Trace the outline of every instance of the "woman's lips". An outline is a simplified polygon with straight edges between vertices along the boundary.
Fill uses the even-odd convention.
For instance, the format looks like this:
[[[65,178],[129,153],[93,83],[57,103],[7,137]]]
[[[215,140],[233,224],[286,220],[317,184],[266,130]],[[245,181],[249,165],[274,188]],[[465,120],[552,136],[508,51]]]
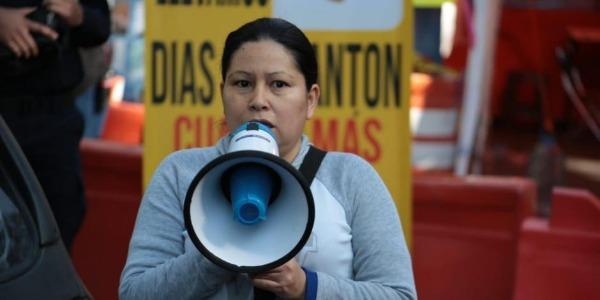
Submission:
[[[251,121],[255,121],[267,126],[270,128],[274,128],[275,127],[272,123],[267,120],[263,119],[255,119]]]

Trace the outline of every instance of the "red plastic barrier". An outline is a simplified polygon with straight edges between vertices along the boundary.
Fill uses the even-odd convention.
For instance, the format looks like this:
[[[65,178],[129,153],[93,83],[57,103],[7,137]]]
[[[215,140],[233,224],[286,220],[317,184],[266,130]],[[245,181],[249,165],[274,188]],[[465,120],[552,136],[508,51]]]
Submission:
[[[413,255],[417,288],[421,299],[509,299],[513,294],[517,234],[521,220],[532,214],[535,197],[535,185],[529,180],[518,178],[473,177],[457,178],[445,176],[415,175],[414,180],[414,216]],[[131,146],[99,140],[84,140],[81,145],[83,169],[88,205],[88,212],[81,231],[75,241],[72,256],[77,269],[88,288],[97,299],[117,299],[119,277],[125,262],[130,238],[142,193],[142,146]]]
[[[600,233],[600,200],[586,190],[569,188],[555,188],[553,191],[553,210],[550,222],[551,228],[585,231],[595,233]]]
[[[86,192],[87,212],[83,225],[73,245],[72,256],[76,269],[89,290],[96,299],[117,299],[120,274],[125,263],[130,239],[142,193],[142,146],[127,146],[122,144],[100,140],[84,139],[81,145],[83,175]]]
[[[524,218],[533,214],[536,195],[536,187],[532,181],[522,178],[494,177],[458,177],[417,175],[413,179],[414,219],[413,230],[413,260],[416,285],[420,299],[510,299],[513,294],[517,243],[520,224]]]
[[[550,220],[532,217],[527,219],[522,226],[518,251],[517,270],[514,299],[542,299],[546,300],[561,299],[600,299],[600,200],[586,191],[573,189],[562,188],[554,190],[552,214]]]

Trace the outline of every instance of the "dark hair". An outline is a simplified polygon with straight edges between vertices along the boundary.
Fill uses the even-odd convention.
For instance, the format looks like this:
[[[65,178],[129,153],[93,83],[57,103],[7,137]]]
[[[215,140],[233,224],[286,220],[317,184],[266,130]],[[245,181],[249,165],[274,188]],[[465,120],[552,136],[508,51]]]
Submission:
[[[306,83],[307,90],[317,82],[318,70],[317,62],[314,50],[310,42],[303,32],[293,24],[282,19],[276,18],[260,18],[251,22],[245,24],[236,30],[230,33],[226,39],[221,64],[221,69],[223,82],[229,68],[232,56],[240,47],[243,43],[264,40],[272,40],[280,44],[290,51],[299,70],[303,73]]]

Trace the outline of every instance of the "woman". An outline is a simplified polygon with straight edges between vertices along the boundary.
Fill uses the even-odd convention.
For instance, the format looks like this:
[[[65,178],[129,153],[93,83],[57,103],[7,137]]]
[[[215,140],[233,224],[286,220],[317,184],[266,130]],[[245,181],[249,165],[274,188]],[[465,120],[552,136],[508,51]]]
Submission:
[[[122,299],[202,299],[252,299],[254,287],[274,293],[280,298],[293,299],[371,299],[416,298],[410,258],[393,201],[382,181],[372,167],[364,160],[352,154],[331,152],[326,155],[311,185],[315,201],[316,218],[311,238],[297,256],[285,264],[265,273],[252,275],[232,273],[217,266],[201,255],[190,240],[184,226],[183,209],[185,194],[194,176],[207,163],[226,152],[229,141],[224,137],[214,147],[179,151],[166,158],[158,168],[144,196],[130,245],[129,256],[121,279],[120,294]],[[283,20],[263,18],[246,24],[227,36],[222,61],[222,93],[225,118],[228,128],[233,129],[248,121],[257,119],[271,126],[278,140],[280,156],[298,169],[309,148],[309,142],[302,132],[306,121],[314,114],[321,90],[317,84],[317,63],[312,46],[303,33],[292,24]]]

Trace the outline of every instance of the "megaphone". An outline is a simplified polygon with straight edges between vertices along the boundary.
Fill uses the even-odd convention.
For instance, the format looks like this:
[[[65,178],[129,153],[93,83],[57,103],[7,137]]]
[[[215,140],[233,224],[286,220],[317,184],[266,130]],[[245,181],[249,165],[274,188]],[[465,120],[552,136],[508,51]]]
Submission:
[[[314,221],[314,201],[310,188],[303,175],[288,162],[280,158],[276,138],[269,126],[256,121],[251,121],[242,125],[228,136],[230,141],[227,153],[211,161],[196,174],[187,191],[184,207],[185,226],[192,241],[196,247],[203,255],[216,264],[232,271],[243,273],[256,273],[266,271],[281,265],[292,259],[302,248],[310,236]]]

